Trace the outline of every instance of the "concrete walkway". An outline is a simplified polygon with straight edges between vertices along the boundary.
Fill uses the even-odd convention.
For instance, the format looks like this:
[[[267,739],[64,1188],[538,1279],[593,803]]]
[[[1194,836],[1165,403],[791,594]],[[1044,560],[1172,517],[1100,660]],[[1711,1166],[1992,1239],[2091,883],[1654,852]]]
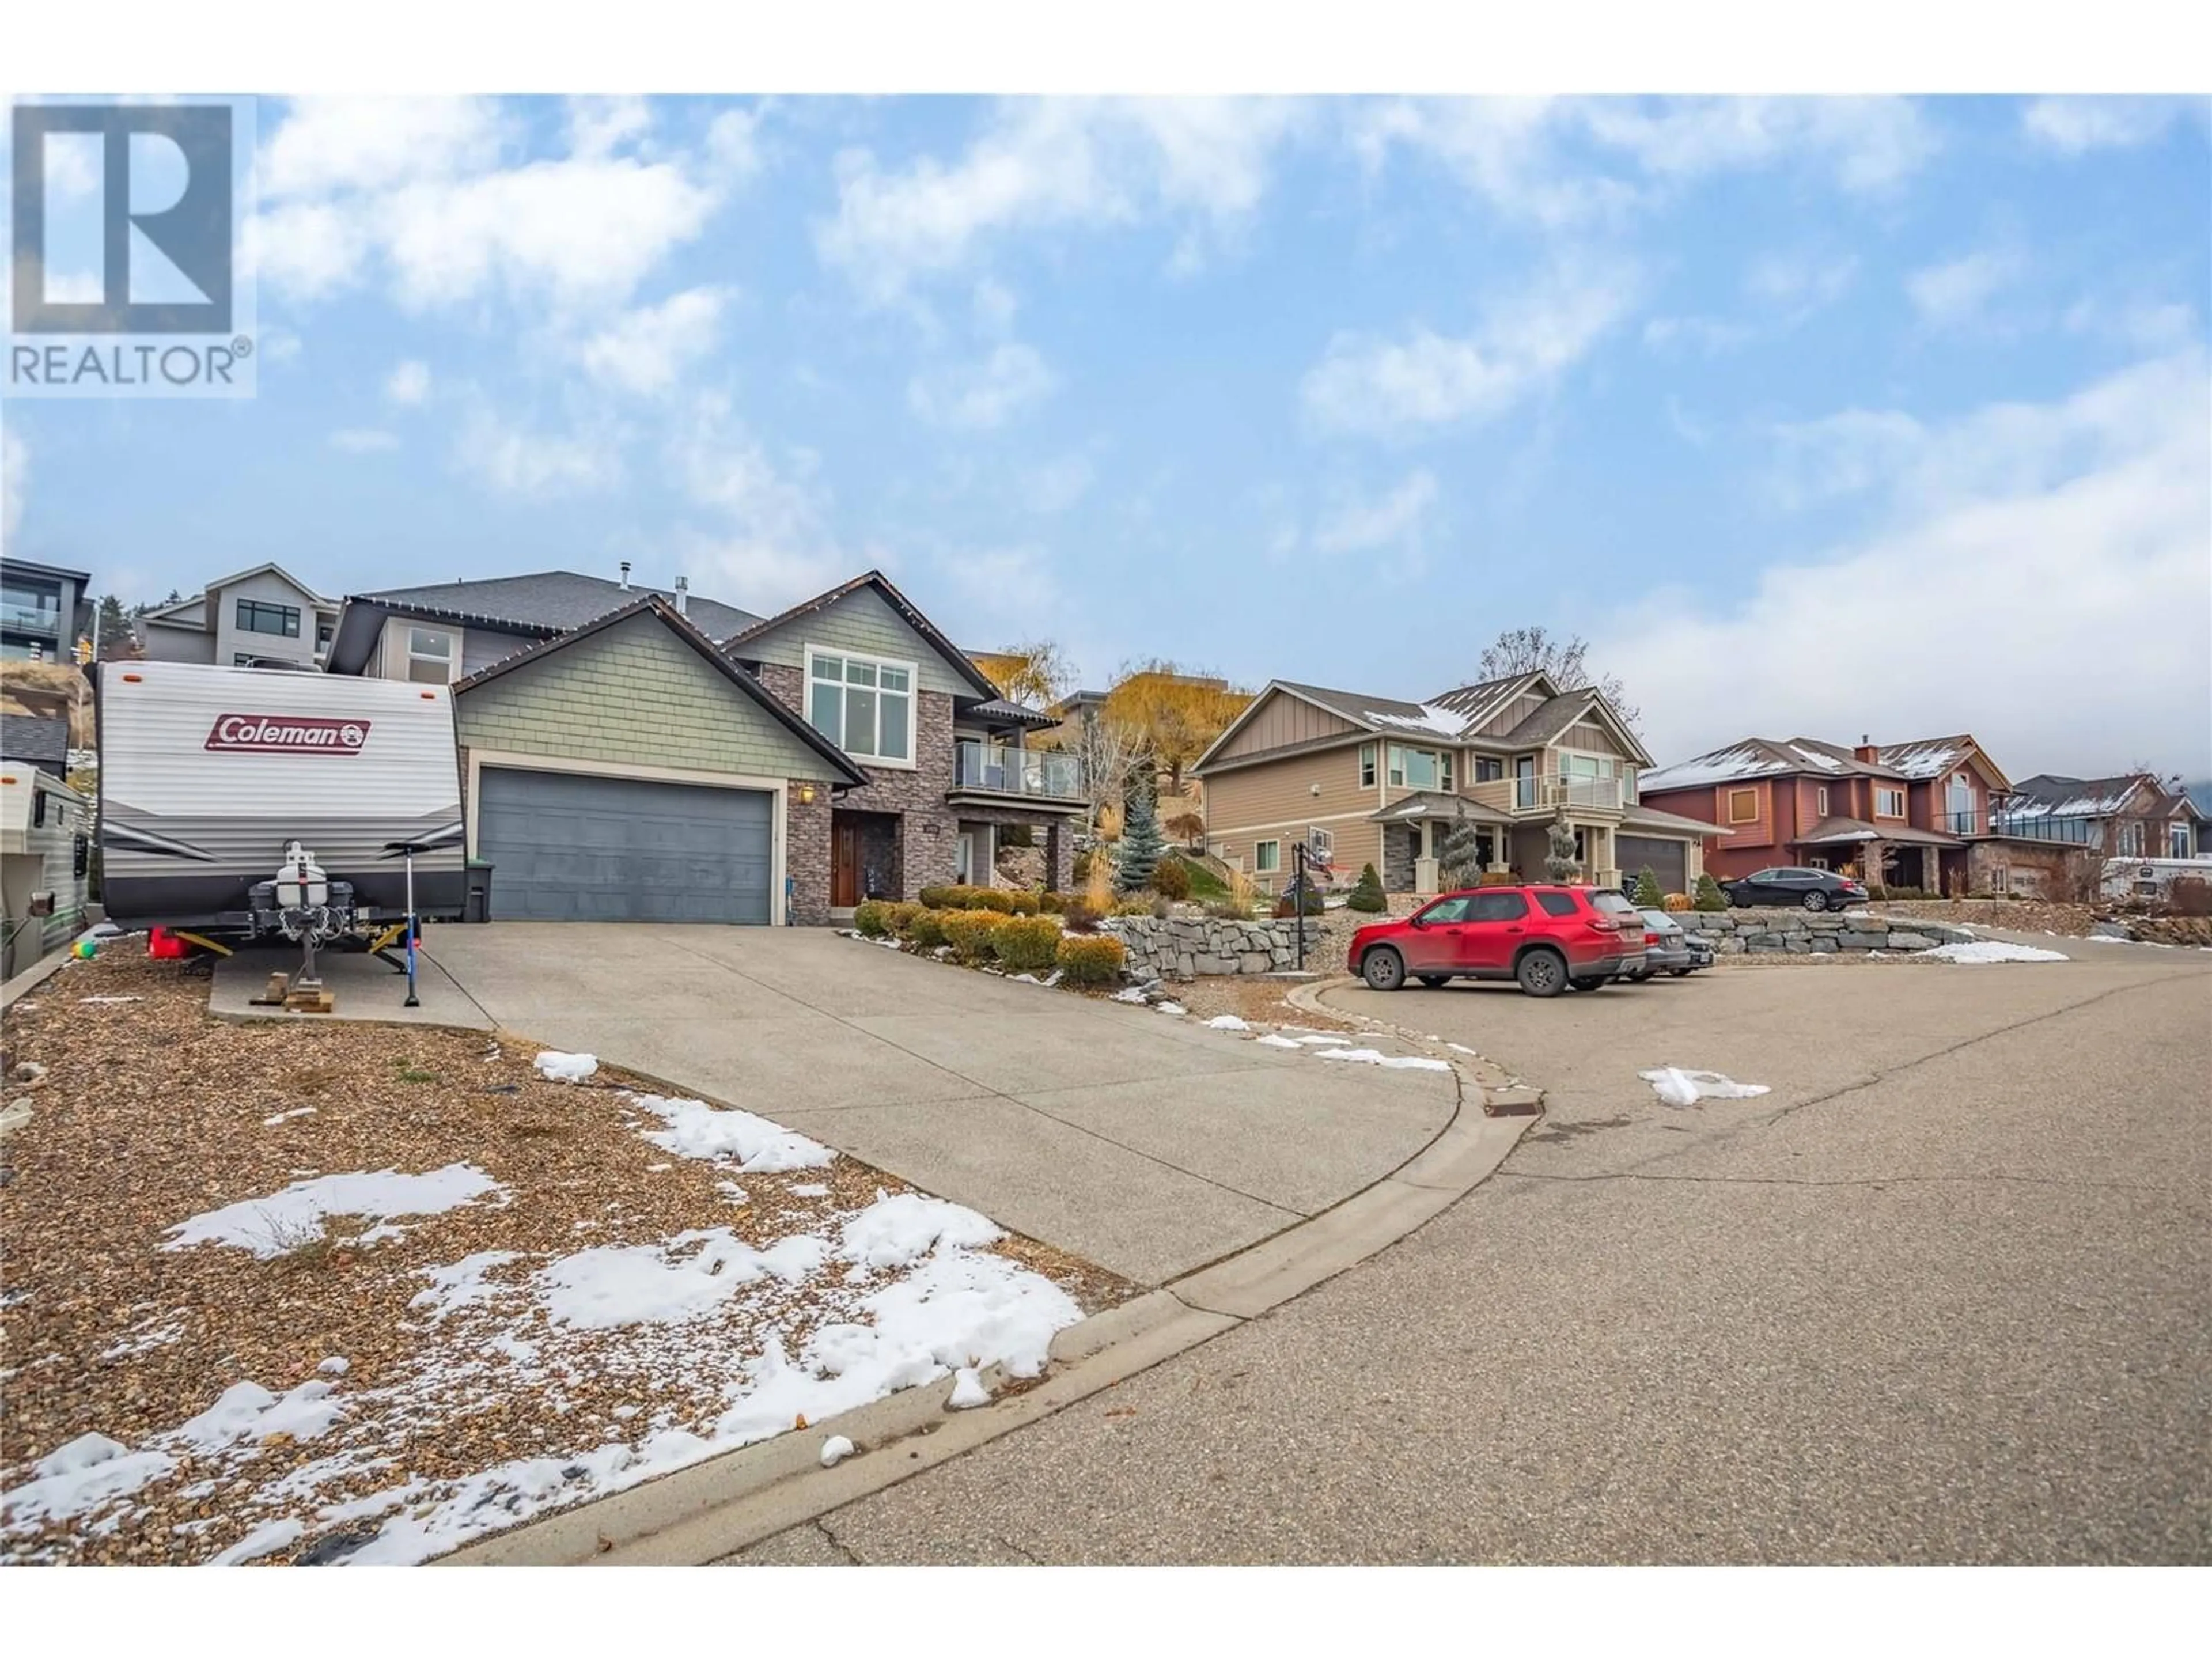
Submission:
[[[446,975],[498,1025],[774,1119],[1019,1231],[1147,1285],[1161,1284],[1296,1224],[1380,1179],[1419,1152],[1451,1120],[1456,1093],[1447,1074],[1323,1063],[1172,1017],[906,957],[821,929],[502,923],[428,931],[425,946]]]

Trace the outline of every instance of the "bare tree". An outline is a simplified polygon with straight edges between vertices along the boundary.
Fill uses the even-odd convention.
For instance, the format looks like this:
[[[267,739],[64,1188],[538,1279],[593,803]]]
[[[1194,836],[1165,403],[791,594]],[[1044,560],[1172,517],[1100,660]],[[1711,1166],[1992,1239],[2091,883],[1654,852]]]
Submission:
[[[1617,676],[1598,674],[1589,666],[1589,643],[1578,635],[1554,636],[1540,625],[1504,629],[1481,655],[1477,673],[1481,680],[1495,680],[1536,672],[1545,672],[1565,692],[1595,685],[1621,720],[1633,731],[1641,728],[1641,708],[1627,700],[1625,685]]]
[[[1080,763],[1088,808],[1085,828],[1090,838],[1096,840],[1102,809],[1121,804],[1127,775],[1143,755],[1141,734],[1131,727],[1103,717],[1095,710],[1075,724],[1074,730],[1057,738],[1058,747],[1076,756]]]

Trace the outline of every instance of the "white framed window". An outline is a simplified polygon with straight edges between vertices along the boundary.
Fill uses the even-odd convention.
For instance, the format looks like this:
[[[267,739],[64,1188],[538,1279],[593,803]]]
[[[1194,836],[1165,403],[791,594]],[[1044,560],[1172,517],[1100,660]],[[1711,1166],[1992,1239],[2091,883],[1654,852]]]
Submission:
[[[2169,826],[2169,856],[2179,860],[2191,858],[2191,827],[2187,823],[2176,822]]]
[[[1307,844],[1310,856],[1320,862],[1334,864],[1334,842],[1333,831],[1324,827],[1309,825],[1307,832]]]
[[[807,691],[806,716],[811,725],[854,758],[902,766],[914,764],[916,713],[915,690],[916,664],[848,653],[817,652],[810,647],[806,653]]]
[[[1452,757],[1449,752],[1410,748],[1391,744],[1387,750],[1387,776],[1389,785],[1415,789],[1449,791],[1452,787]]]
[[[1905,816],[1905,792],[1899,788],[1879,787],[1875,789],[1875,817],[1901,819]]]
[[[2124,857],[2139,858],[2143,855],[2144,843],[2144,826],[2140,819],[2126,821],[2120,826],[2118,838],[2118,855]]]
[[[1991,869],[1990,879],[1990,890],[1996,895],[2004,895],[2009,892],[2009,874],[2008,866],[1999,865]]]
[[[1256,873],[1266,874],[1279,872],[1280,867],[1280,844],[1279,840],[1257,841],[1254,846],[1254,869]]]
[[[1371,742],[1360,744],[1358,754],[1359,776],[1359,787],[1369,788],[1375,787],[1376,774],[1376,745]]]
[[[412,682],[428,684],[448,684],[454,677],[454,635],[443,630],[410,626],[407,632],[407,659],[406,678]]]

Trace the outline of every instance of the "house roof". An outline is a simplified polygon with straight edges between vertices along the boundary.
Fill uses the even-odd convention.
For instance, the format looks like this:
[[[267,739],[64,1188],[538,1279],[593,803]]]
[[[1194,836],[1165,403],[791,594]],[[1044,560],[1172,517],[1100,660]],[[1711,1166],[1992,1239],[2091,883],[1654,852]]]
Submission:
[[[1748,738],[1698,757],[1644,774],[1638,781],[1643,793],[1656,793],[1792,775],[1819,776],[1869,776],[1902,780],[1907,775],[1887,764],[1859,762],[1850,749],[1808,738],[1778,740]]]
[[[982,702],[1003,702],[994,684],[878,570],[870,570],[769,618],[752,620],[721,641],[725,649],[732,650],[805,615],[822,611],[863,587],[873,587],[923,639],[975,689]]]
[[[851,757],[777,698],[721,650],[691,621],[657,592],[648,592],[623,606],[605,612],[586,623],[538,641],[454,683],[452,690],[458,697],[502,676],[536,663],[638,616],[650,616],[660,621],[714,669],[831,766],[850,785],[866,784],[870,777]]]
[[[974,706],[966,712],[972,716],[988,721],[995,720],[1040,727],[1056,725],[1059,719],[1055,715],[1018,702],[1002,698],[994,698]]]
[[[1997,816],[2007,822],[2054,817],[2097,818],[2119,813],[2139,790],[2157,786],[2146,774],[2133,773],[2087,780],[2057,775],[2038,775],[2015,783]]]
[[[1540,686],[1547,696],[1557,694],[1559,687],[1540,672],[1532,672],[1458,687],[1437,695],[1428,702],[1460,714],[1467,728],[1482,725],[1516,697]]]
[[[1507,814],[1460,795],[1434,791],[1423,791],[1407,796],[1368,815],[1369,821],[1390,822],[1441,818],[1452,819],[1463,816],[1471,823],[1503,826],[1514,823]]]
[[[1808,833],[1796,837],[1793,845],[1822,845],[1857,843],[1877,841],[1895,844],[1914,844],[1955,847],[1964,844],[1952,836],[1901,824],[1879,825],[1838,815],[1821,819]]]
[[[272,572],[321,605],[335,605],[338,601],[325,597],[272,560],[220,578],[205,585],[199,597],[204,598],[206,592],[227,586],[257,575]]]
[[[49,765],[58,771],[66,771],[69,749],[69,724],[66,718],[11,714],[0,722],[0,759]]]
[[[1964,764],[1977,764],[2001,790],[2011,787],[2009,781],[1970,733],[1919,739],[1880,746],[1881,763],[1915,781],[1929,780]]]
[[[39,575],[70,578],[82,586],[92,580],[88,573],[9,556],[0,562],[6,568]]]
[[[1737,832],[1726,827],[1689,816],[1670,812],[1633,803],[1625,808],[1618,828],[1632,834],[1640,831],[1664,834],[1692,834],[1700,836],[1729,836]]]

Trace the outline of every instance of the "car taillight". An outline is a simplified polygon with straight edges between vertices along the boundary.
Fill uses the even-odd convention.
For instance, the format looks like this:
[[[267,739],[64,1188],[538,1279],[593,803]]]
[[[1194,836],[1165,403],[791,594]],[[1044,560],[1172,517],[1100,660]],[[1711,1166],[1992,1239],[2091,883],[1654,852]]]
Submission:
[[[1601,915],[1595,915],[1589,918],[1589,923],[1594,930],[1607,933],[1616,933],[1620,931],[1621,924],[1613,919]]]

